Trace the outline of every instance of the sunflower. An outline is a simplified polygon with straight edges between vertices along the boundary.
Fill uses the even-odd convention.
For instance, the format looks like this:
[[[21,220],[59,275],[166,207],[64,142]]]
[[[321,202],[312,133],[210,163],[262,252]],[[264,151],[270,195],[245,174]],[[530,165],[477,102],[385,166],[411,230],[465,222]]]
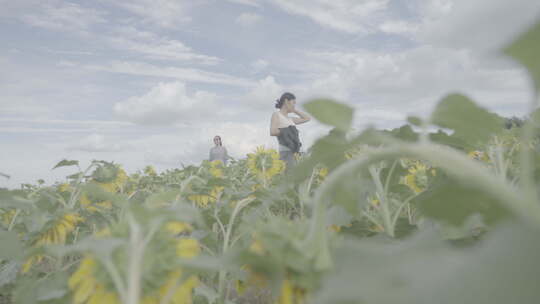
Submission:
[[[66,183],[61,183],[63,184],[58,185],[58,191],[61,193],[67,192],[71,192],[73,189],[70,184]]]
[[[403,184],[410,188],[414,193],[418,194],[422,192],[427,188],[428,184],[428,175],[429,167],[423,163],[419,161],[415,161],[408,169],[408,174],[401,179],[401,184]],[[433,170],[431,173],[434,174]]]
[[[201,207],[206,207],[211,203],[215,203],[220,196],[224,189],[224,187],[222,186],[214,186],[210,191],[210,193],[204,194],[193,194],[188,196],[188,199],[194,203]]]
[[[146,175],[153,177],[157,176],[157,175],[156,171],[154,167],[150,165],[149,165],[145,167],[143,171]]]
[[[166,223],[165,227],[166,231],[170,233],[174,236],[181,234],[185,232],[189,232],[193,230],[193,227],[188,223],[177,221],[172,221],[167,223]]]
[[[9,226],[13,219],[17,211],[16,209],[13,209],[9,210],[0,210],[2,212],[1,219],[2,224],[7,228]]]
[[[210,162],[210,166],[209,171],[212,176],[218,178],[223,178],[224,175],[223,170],[223,164],[221,160],[215,160]]]
[[[333,224],[329,226],[328,225],[328,230],[331,231],[336,232],[340,232],[341,230],[341,226]]]
[[[488,154],[482,151],[474,150],[476,151],[470,151],[468,154],[469,157],[473,159],[485,162],[489,162],[490,160]]]
[[[94,179],[93,182],[94,182],[104,190],[112,193],[121,192],[128,178],[125,171],[121,168],[117,168],[117,170],[116,170],[113,178],[109,180],[103,180],[101,181],[97,179]]]
[[[112,287],[98,279],[100,272],[104,271],[99,261],[89,254],[81,262],[77,270],[71,276],[68,281],[68,285],[73,293],[73,304],[121,304],[121,298]],[[141,304],[160,304],[165,297],[171,297],[168,303],[177,304],[192,304],[192,291],[199,283],[197,276],[193,275],[182,281],[183,271],[180,269],[174,269],[167,274],[164,283],[160,286],[150,290],[144,288],[144,293],[141,297]],[[176,257],[189,258],[196,256],[200,253],[199,244],[197,240],[193,239],[180,239],[176,241]]]
[[[80,206],[91,213],[107,211],[112,209],[112,202],[110,201],[94,201],[90,199],[86,193],[83,193],[80,197]]]
[[[37,237],[33,245],[37,247],[44,245],[53,244],[64,244],[68,235],[74,230],[79,223],[85,221],[82,217],[75,213],[66,213],[53,222],[52,225]],[[24,264],[22,269],[23,273],[28,272],[33,265],[42,261],[44,256],[40,255],[36,255],[29,258]]]
[[[304,289],[293,285],[289,279],[285,279],[282,284],[280,294],[278,300],[274,304],[301,304],[306,302],[306,293]]]
[[[326,178],[329,172],[328,168],[324,166],[320,166],[317,170],[315,174],[315,179],[316,183],[321,184]]]
[[[249,170],[254,174],[260,178],[264,180],[269,180],[276,175],[284,171],[285,167],[285,163],[279,159],[279,154],[276,150],[272,149],[265,150],[264,147],[261,146],[256,149],[255,153],[248,154],[248,158],[247,163]]]

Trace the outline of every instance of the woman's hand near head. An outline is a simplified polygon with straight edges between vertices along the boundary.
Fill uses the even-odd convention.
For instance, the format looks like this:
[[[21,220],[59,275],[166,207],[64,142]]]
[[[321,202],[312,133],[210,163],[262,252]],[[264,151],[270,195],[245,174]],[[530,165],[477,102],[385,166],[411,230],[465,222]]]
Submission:
[[[307,122],[311,120],[311,117],[307,114],[299,110],[296,109],[292,112],[299,116],[300,117],[293,117],[292,119],[295,124],[302,124]]]

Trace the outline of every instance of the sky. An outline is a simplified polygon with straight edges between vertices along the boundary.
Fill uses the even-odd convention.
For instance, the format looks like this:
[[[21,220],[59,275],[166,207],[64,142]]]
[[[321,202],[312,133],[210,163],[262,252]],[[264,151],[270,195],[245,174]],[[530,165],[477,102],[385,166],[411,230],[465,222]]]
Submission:
[[[276,149],[276,139],[269,136],[269,124],[275,101],[284,91],[295,93],[299,106],[313,98],[330,97],[355,108],[354,129],[361,130],[367,126],[390,128],[402,125],[410,114],[426,117],[445,95],[454,92],[466,94],[484,107],[503,116],[524,115],[532,96],[531,83],[523,68],[500,53],[500,49],[540,18],[540,0],[236,0],[105,0],[83,1],[51,0],[0,0],[0,172],[12,176],[7,180],[0,175],[0,187],[13,187],[43,179],[49,184],[64,180],[65,176],[75,173],[75,168],[50,169],[62,159],[78,159],[84,169],[92,159],[119,162],[130,174],[151,164],[159,171],[199,163],[208,157],[214,135],[220,135],[231,156],[241,159],[261,145]],[[313,121],[298,127],[305,148],[328,131],[327,127]]]

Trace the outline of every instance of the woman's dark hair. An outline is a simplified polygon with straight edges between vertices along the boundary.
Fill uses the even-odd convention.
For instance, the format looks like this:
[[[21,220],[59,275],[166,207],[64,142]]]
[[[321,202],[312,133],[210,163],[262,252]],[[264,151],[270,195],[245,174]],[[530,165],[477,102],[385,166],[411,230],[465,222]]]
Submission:
[[[275,107],[279,109],[281,109],[281,108],[286,100],[291,100],[296,99],[295,95],[291,93],[287,92],[283,94],[282,95],[278,100],[277,98],[276,102]]]
[[[221,137],[218,135],[217,134],[214,138],[214,142],[216,139],[219,141],[218,145],[221,146],[222,146],[222,144]]]

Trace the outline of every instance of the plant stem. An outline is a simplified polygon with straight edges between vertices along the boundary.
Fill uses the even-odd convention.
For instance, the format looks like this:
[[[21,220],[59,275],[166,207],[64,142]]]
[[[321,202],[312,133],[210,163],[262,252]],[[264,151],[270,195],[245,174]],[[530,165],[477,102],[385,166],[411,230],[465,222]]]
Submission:
[[[144,251],[144,244],[141,233],[141,227],[135,220],[131,214],[128,217],[130,229],[130,234],[129,249],[130,247],[128,262],[128,276],[127,280],[128,284],[127,288],[127,304],[138,304],[139,302],[141,287],[140,288],[142,270],[141,268]]]

